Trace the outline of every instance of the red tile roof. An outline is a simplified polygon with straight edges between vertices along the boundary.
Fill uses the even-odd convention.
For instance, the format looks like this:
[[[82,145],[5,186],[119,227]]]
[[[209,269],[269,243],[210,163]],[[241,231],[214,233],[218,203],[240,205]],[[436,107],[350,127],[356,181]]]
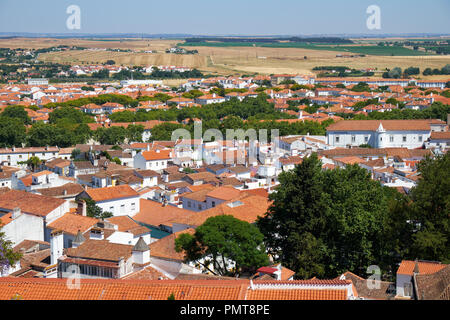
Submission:
[[[28,213],[44,217],[45,216],[65,203],[65,199],[59,199],[51,197],[44,196],[23,191],[15,190],[11,190],[0,195],[0,208],[4,208],[9,210],[13,210],[15,208],[20,208],[22,212]]]
[[[447,264],[437,263],[439,262],[434,262],[418,261],[419,273],[420,274],[432,274],[439,271],[443,269],[447,266]],[[411,275],[412,276],[413,275],[416,262],[414,261],[403,260],[400,265],[397,271],[397,274]]]
[[[169,296],[173,294],[176,300],[347,300],[346,290],[336,289],[305,289],[300,286],[287,289],[282,289],[275,287],[251,290],[249,280],[145,280],[141,279],[135,280],[81,279],[77,291],[67,286],[67,279],[33,278],[22,278],[2,277],[0,281],[0,299],[5,300],[17,299],[30,300],[167,300]]]
[[[120,185],[118,186],[99,188],[93,188],[86,190],[86,192],[92,200],[97,201],[105,201],[115,199],[131,197],[137,197],[140,195],[128,185]]]

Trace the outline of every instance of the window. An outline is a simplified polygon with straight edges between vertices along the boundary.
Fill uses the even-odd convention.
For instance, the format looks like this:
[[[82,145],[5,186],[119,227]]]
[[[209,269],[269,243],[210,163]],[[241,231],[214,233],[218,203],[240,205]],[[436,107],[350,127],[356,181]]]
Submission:
[[[212,207],[215,207],[215,201],[212,201]]]
[[[422,143],[423,139],[422,135],[418,135],[418,139],[420,143],[421,141]]]
[[[336,143],[339,143],[339,136],[336,136],[335,139]]]
[[[191,207],[191,202],[189,201],[188,200],[187,204],[190,209]]]
[[[365,136],[364,139],[364,140],[367,144],[369,137],[367,136]]]
[[[405,134],[402,138],[402,141],[405,142],[406,142],[407,138]]]
[[[404,296],[412,296],[412,284],[410,283],[404,283]]]
[[[392,135],[390,135],[390,142],[393,142],[394,140],[394,136]]]
[[[201,210],[202,208],[201,204],[198,204],[198,210]]]
[[[110,212],[114,213],[114,206],[111,206],[109,209]]]
[[[131,203],[131,210],[134,211],[136,210],[135,203]]]
[[[125,205],[124,204],[120,206],[120,211],[121,213],[125,213]]]
[[[351,142],[354,143],[356,139],[354,135],[352,135],[351,138]]]

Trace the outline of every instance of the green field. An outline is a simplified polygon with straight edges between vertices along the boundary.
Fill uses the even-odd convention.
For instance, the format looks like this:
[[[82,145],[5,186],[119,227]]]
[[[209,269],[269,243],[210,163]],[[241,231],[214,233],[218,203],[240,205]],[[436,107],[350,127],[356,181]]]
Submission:
[[[248,42],[208,42],[205,41],[201,42],[180,43],[177,45],[184,47],[190,46],[197,47],[203,46],[204,47],[253,47],[286,48],[299,48],[315,50],[337,51],[369,55],[392,56],[412,56],[431,55],[431,53],[426,53],[413,50],[399,46],[351,46],[347,45],[323,44],[314,44],[298,42],[269,43],[257,42],[250,43]]]

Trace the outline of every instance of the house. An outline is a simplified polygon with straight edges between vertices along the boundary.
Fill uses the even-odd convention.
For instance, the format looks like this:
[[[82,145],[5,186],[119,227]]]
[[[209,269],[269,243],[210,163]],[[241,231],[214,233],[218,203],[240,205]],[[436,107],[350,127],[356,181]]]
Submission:
[[[391,300],[395,298],[395,283],[386,281],[377,280],[369,279],[365,279],[351,272],[344,272],[341,276],[336,278],[342,280],[350,280],[355,288],[359,298],[366,300]]]
[[[25,162],[30,158],[34,156],[38,157],[42,161],[46,161],[55,158],[58,154],[58,147],[31,147],[19,148],[14,147],[10,148],[0,148],[0,164],[10,166],[20,167],[19,162]]]
[[[58,187],[68,183],[70,181],[68,177],[60,176],[53,172],[46,170],[38,172],[27,174],[25,171],[22,170],[15,172],[12,176],[11,184],[13,189],[19,190],[23,190],[31,192],[44,188],[49,188]]]
[[[14,172],[19,171],[19,169],[10,167],[2,166],[0,169],[0,187],[4,188],[4,187],[12,189],[12,174],[13,176]]]
[[[84,191],[84,188],[79,184],[70,182],[58,187],[44,188],[43,188],[36,190],[35,193],[50,197],[59,198],[71,201],[74,201],[76,197]]]
[[[240,191],[241,193],[239,197],[228,201],[224,201],[208,209],[193,213],[188,215],[178,216],[172,219],[172,229],[174,233],[188,228],[195,228],[203,224],[207,218],[220,215],[231,215],[236,218],[253,224],[257,220],[258,216],[264,216],[270,204],[268,198],[259,194],[254,194],[247,190],[245,191]],[[212,198],[211,201],[215,201]]]
[[[427,261],[415,261],[403,260],[400,265],[397,271],[396,278],[396,299],[413,299],[421,296],[422,292],[418,292],[419,296],[417,296],[417,292],[414,292],[414,284],[417,275],[431,275],[436,273],[449,266],[447,264],[443,264],[439,262]]]
[[[67,212],[69,212],[69,202],[63,199],[58,199],[50,197],[17,190],[10,190],[0,194],[0,218],[3,225],[2,230],[5,234],[7,239],[13,242],[13,244],[17,244],[26,239],[31,240],[49,241],[50,235],[47,225]]]
[[[117,227],[117,231],[110,236],[107,240],[118,243],[131,244],[135,245],[139,240],[142,237],[145,242],[149,244],[156,239],[151,239],[151,230],[148,228],[141,225],[133,219],[128,216],[117,216],[105,219],[105,221],[110,223]],[[116,236],[122,233],[132,234],[132,238],[127,237],[127,243],[123,241],[119,241]]]
[[[159,171],[164,169],[168,167],[168,163],[172,158],[172,150],[162,150],[158,149],[156,150],[144,151],[136,154],[134,157],[134,167],[135,169]]]
[[[50,261],[50,245],[48,242],[36,240],[24,240],[12,248],[14,252],[23,254],[20,259],[15,265],[4,268],[2,276],[29,278],[27,277],[46,277],[47,273],[53,271],[48,268]]]
[[[278,158],[277,162],[276,167],[278,170],[287,171],[294,169],[296,165],[298,165],[302,163],[303,159],[299,156],[290,156],[288,157],[284,157]]]
[[[251,169],[242,165],[237,165],[235,166],[227,167],[227,172],[231,173],[232,175],[238,179],[250,179],[251,177]]]
[[[206,185],[206,188],[193,192],[188,192],[180,195],[180,201],[181,199],[183,209],[194,211],[202,211],[208,209],[206,201],[206,197],[208,193],[214,189],[214,186],[210,185]]]
[[[444,150],[450,148],[450,132],[432,132],[430,136],[426,142],[425,141],[425,146],[427,149],[432,148],[438,148]]]
[[[118,186],[99,188],[89,188],[81,193],[77,198],[78,199],[88,198],[95,201],[97,206],[101,208],[103,212],[111,212],[115,216],[119,216],[126,215],[133,216],[140,211],[140,202],[139,204],[140,195],[128,185],[118,185]]]
[[[327,129],[327,143],[332,146],[337,147],[357,146],[365,144],[368,144],[374,148],[399,147],[405,147],[411,149],[422,147],[425,141],[430,137],[432,130],[429,120],[344,120],[330,125]]]
[[[215,175],[209,172],[198,172],[200,173],[195,173],[187,174],[184,178],[185,181],[192,185],[199,185],[207,183],[214,184],[218,184],[219,180],[217,179]]]
[[[83,175],[94,174],[100,170],[100,168],[93,165],[91,161],[71,161],[71,163],[69,167],[69,176],[72,177],[76,178],[80,175]]]
[[[150,170],[134,170],[134,174],[138,177],[142,179],[142,183],[141,187],[152,187],[157,185],[158,183],[158,177],[160,176],[156,171]]]
[[[74,270],[80,271],[78,274],[81,279],[100,278],[119,279],[150,264],[150,248],[141,237],[135,245],[130,245],[114,243],[104,239],[83,239],[73,247],[67,249],[65,254],[58,259],[58,278],[67,278],[71,276]]]
[[[415,295],[417,300],[449,300],[450,298],[449,294],[450,276],[450,265],[446,265],[446,267],[434,273],[430,274],[420,274],[415,275],[414,284],[414,289]]]
[[[201,105],[204,105],[214,103],[221,103],[226,101],[227,100],[223,97],[216,95],[218,94],[213,93],[212,95],[205,95],[195,98],[195,103],[197,103]]]
[[[152,264],[160,269],[165,270],[169,276],[173,279],[177,277],[180,273],[197,274],[201,274],[201,270],[197,269],[190,263],[185,263],[185,252],[177,252],[175,249],[175,239],[182,234],[187,233],[192,235],[195,231],[192,229],[188,229],[182,231],[171,234],[156,241],[150,244],[150,248],[152,255]]]
[[[156,232],[152,233],[152,238],[161,238],[168,235],[173,232],[172,225],[172,221],[180,218],[189,217],[193,212],[175,206],[146,199],[140,199],[140,212],[133,216],[133,220],[144,226],[145,226]]]

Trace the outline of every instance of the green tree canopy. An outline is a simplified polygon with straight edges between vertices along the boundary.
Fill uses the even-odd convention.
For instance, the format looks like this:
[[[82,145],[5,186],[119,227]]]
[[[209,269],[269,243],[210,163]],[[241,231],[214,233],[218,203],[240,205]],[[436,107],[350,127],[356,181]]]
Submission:
[[[98,206],[94,200],[88,198],[84,198],[86,199],[82,199],[86,202],[86,212],[87,216],[92,217],[99,219],[105,219],[113,216],[114,215],[110,212],[103,212],[102,209]]]
[[[321,162],[314,153],[291,171],[279,175],[280,186],[269,196],[273,202],[266,216],[258,220],[257,224],[264,236],[267,248],[278,260],[296,272],[300,278],[321,277],[334,277],[348,270],[363,275],[367,267],[372,264],[378,264],[388,249],[383,244],[383,227],[387,218],[388,206],[388,192],[376,181],[372,180],[369,173],[356,165],[340,169],[322,171]]]
[[[31,120],[26,110],[21,106],[7,106],[4,110],[0,115],[1,118],[15,119],[19,119],[24,124],[31,124]]]
[[[413,240],[411,244],[411,256],[421,259],[434,260],[440,261],[446,263],[450,263],[450,192],[450,153],[444,155],[438,156],[434,159],[428,157],[419,163],[418,170],[421,175],[416,186],[411,190],[412,208],[413,219],[417,227],[417,231],[413,236]]]
[[[180,252],[184,250],[186,254],[186,260],[197,263],[214,274],[226,276],[234,276],[246,272],[255,272],[257,268],[268,264],[268,259],[263,242],[263,236],[255,226],[243,221],[237,219],[229,215],[222,215],[208,218],[203,225],[199,226],[195,231],[194,235],[186,233],[180,235],[176,240],[176,250]],[[234,268],[226,262],[231,260],[235,262]]]
[[[0,275],[6,269],[11,266],[13,266],[19,261],[22,256],[23,255],[19,252],[14,252],[13,249],[13,243],[10,241],[6,239],[5,234],[2,230],[2,225],[0,222]]]

